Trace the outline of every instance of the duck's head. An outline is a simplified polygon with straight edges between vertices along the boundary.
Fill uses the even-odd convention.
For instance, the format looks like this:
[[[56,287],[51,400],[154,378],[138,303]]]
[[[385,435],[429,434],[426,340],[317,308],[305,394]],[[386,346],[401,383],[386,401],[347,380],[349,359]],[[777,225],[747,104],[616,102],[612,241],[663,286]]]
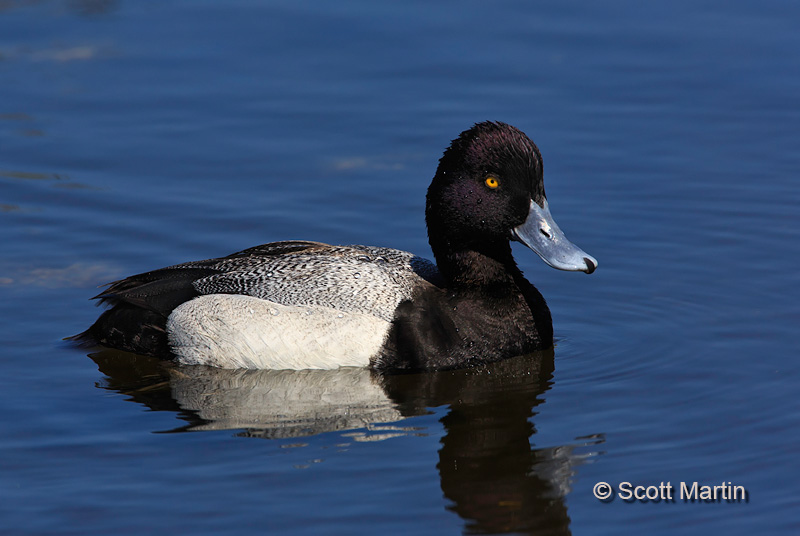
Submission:
[[[466,250],[487,251],[508,246],[510,239],[521,242],[534,251],[549,265],[557,269],[592,273],[597,267],[597,261],[569,241],[555,222],[550,212],[544,189],[541,154],[535,144],[517,128],[501,122],[482,122],[461,133],[444,152],[427,194],[426,217],[431,245],[437,258],[442,251]]]

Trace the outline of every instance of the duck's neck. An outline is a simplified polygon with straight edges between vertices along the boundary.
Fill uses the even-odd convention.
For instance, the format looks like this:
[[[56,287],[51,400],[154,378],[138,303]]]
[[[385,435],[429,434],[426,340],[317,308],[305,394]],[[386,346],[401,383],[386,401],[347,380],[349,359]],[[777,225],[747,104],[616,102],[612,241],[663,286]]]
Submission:
[[[485,290],[512,286],[517,286],[519,280],[523,277],[512,256],[510,244],[506,242],[491,245],[454,247],[451,243],[438,243],[431,239],[431,246],[440,272],[449,283],[448,288],[459,289],[480,288]]]

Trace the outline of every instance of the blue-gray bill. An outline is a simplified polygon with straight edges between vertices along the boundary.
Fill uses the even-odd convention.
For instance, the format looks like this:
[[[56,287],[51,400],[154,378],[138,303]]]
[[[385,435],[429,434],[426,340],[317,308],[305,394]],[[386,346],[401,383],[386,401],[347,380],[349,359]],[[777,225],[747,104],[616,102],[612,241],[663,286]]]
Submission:
[[[554,268],[569,271],[582,271],[588,274],[592,273],[598,266],[597,260],[569,241],[555,222],[550,212],[547,200],[545,198],[542,208],[532,200],[527,219],[523,224],[513,229],[512,233],[515,239],[521,242],[538,254],[547,264]]]

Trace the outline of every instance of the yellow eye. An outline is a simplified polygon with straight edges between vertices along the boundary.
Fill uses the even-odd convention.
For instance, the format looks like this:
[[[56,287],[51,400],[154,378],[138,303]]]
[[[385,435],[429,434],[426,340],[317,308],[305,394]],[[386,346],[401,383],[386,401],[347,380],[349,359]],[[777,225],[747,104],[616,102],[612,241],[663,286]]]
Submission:
[[[499,187],[499,182],[497,178],[493,176],[490,176],[486,178],[485,182],[486,186],[490,188],[491,189],[495,189]]]

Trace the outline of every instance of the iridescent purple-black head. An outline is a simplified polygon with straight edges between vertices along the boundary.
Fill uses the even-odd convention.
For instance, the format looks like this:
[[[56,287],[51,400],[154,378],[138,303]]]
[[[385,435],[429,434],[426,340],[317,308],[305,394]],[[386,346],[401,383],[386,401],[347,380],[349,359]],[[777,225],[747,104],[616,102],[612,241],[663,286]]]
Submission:
[[[482,122],[461,133],[444,152],[427,195],[426,218],[434,254],[440,249],[470,248],[478,250],[489,248],[514,240],[521,242],[537,253],[548,265],[561,270],[592,272],[597,268],[597,261],[569,241],[552,218],[544,190],[541,155],[535,144],[519,129],[501,122]]]

